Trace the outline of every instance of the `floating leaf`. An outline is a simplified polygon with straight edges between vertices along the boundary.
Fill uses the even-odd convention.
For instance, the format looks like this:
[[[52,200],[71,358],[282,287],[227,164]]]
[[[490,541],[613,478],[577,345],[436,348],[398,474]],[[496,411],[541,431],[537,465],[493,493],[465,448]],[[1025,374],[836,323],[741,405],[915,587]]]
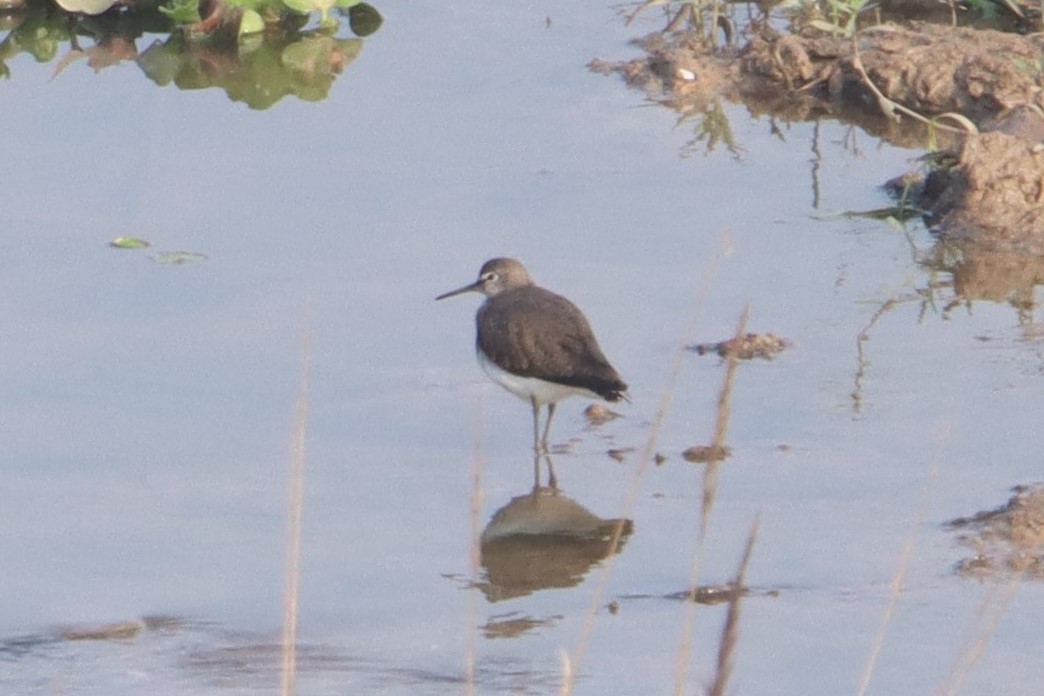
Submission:
[[[150,257],[155,262],[168,265],[183,265],[191,263],[200,263],[207,260],[207,256],[199,253],[180,251],[173,251],[169,252],[160,252]]]
[[[349,14],[349,25],[355,35],[361,37],[365,37],[374,33],[381,26],[383,19],[377,9],[370,5],[365,3],[360,3],[353,6],[348,10]]]
[[[138,249],[147,248],[151,245],[148,241],[139,238],[119,236],[113,239],[109,244],[111,247],[121,249]]]

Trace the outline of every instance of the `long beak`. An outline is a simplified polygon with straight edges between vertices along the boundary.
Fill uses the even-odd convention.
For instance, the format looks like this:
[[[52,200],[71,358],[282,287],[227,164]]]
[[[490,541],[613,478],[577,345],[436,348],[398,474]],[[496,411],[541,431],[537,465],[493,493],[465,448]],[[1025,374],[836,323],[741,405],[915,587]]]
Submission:
[[[436,301],[444,299],[469,292],[475,292],[480,290],[482,284],[482,280],[480,280],[457,289],[440,295],[435,298]]]

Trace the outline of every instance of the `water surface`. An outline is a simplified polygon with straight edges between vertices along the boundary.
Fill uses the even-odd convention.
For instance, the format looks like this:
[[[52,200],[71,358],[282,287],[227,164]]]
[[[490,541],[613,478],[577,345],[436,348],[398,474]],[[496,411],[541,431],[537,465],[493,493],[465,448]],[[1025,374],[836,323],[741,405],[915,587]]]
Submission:
[[[656,24],[627,28],[609,8],[424,2],[381,8],[386,22],[322,103],[289,101],[256,113],[215,91],[159,89],[127,64],[95,74],[80,64],[51,81],[49,67],[15,59],[0,143],[9,167],[0,271],[3,540],[0,544],[0,682],[5,693],[276,693],[288,456],[305,326],[314,340],[302,568],[300,693],[333,694],[353,687],[392,693],[463,691],[469,645],[475,646],[478,692],[556,693],[563,673],[562,652],[574,650],[605,563],[594,558],[571,584],[499,598],[469,587],[473,471],[481,461],[481,525],[533,485],[528,407],[485,380],[472,356],[474,296],[436,304],[433,296],[469,281],[491,255],[517,255],[541,283],[575,300],[588,314],[606,352],[633,388],[623,419],[589,430],[577,402],[561,406],[553,436],[569,450],[553,457],[564,495],[597,517],[633,519],[633,530],[614,562],[604,597],[618,612],[600,609],[577,683],[577,693],[665,693],[671,689],[686,607],[667,595],[686,589],[696,551],[702,468],[682,461],[682,450],[710,441],[724,368],[716,358],[687,355],[676,383],[669,374],[679,344],[726,338],[748,304],[751,330],[783,334],[795,344],[774,361],[741,365],[732,397],[730,447],[702,556],[701,583],[722,583],[732,577],[753,519],[763,523],[748,578],[734,688],[741,693],[854,692],[880,623],[903,545],[917,534],[909,575],[872,684],[879,693],[924,693],[942,685],[977,629],[976,610],[998,586],[972,583],[950,573],[961,554],[941,522],[1004,502],[1009,486],[1038,479],[1041,353],[1033,313],[986,301],[943,316],[952,291],[917,260],[934,242],[924,229],[831,215],[888,204],[877,184],[905,169],[913,156],[837,124],[773,124],[726,107],[741,151],[688,154],[693,130],[614,79],[588,73],[587,61],[635,56],[627,41]],[[1020,587],[962,693],[1036,693],[1042,588]],[[606,450],[644,446],[665,388],[674,396],[655,447],[667,461],[646,471],[633,509],[622,508],[639,461],[612,459]],[[687,690],[696,692],[711,679],[724,608],[699,607]],[[158,615],[180,617],[173,625],[110,641],[63,641],[67,626],[96,625]],[[206,263],[172,268],[106,245],[121,233],[146,237],[159,249],[206,253]],[[872,324],[859,356],[856,339],[887,301],[901,299]]]

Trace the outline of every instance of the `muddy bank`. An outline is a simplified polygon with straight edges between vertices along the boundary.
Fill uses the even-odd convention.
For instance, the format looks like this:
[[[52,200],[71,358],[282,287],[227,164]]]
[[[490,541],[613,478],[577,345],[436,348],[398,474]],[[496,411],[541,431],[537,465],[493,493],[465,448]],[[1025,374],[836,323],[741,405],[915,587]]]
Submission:
[[[955,570],[962,576],[982,578],[1011,573],[1024,573],[1031,579],[1044,579],[1044,486],[1035,484],[1016,487],[1013,495],[1006,504],[994,509],[980,512],[970,517],[952,520],[948,525],[957,532],[960,543],[974,551],[974,555],[959,562]]]
[[[958,150],[958,162],[954,166],[930,172],[923,185],[916,190],[916,198],[921,206],[932,213],[931,218],[938,228],[953,240],[969,242],[989,251],[1044,256],[1044,152],[1037,141],[997,131],[967,137]],[[1034,115],[1033,120],[1044,122],[1044,118]]]
[[[929,149],[933,144],[952,148],[954,156],[945,168],[934,168],[905,194],[926,211],[929,222],[942,233],[993,249],[1044,255],[1044,155],[1038,145],[1044,134],[1044,35],[1020,36],[993,31],[914,23],[906,27],[882,26],[863,29],[852,38],[787,35],[761,27],[741,45],[716,48],[698,34],[651,35],[640,42],[646,56],[624,63],[591,62],[592,70],[622,75],[627,82],[682,113],[707,111],[722,99],[744,103],[754,115],[769,114],[792,121],[833,118],[856,124],[873,134],[906,148]]]

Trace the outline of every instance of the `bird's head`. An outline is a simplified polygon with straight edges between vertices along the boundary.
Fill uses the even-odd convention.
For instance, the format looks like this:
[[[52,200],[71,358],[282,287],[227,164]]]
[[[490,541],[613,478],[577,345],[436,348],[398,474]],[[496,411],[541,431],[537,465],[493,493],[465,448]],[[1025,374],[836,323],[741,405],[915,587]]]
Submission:
[[[438,296],[435,300],[440,300],[469,292],[478,292],[488,297],[492,297],[506,290],[532,285],[533,282],[523,264],[514,258],[494,258],[483,264],[476,281],[457,289]]]

